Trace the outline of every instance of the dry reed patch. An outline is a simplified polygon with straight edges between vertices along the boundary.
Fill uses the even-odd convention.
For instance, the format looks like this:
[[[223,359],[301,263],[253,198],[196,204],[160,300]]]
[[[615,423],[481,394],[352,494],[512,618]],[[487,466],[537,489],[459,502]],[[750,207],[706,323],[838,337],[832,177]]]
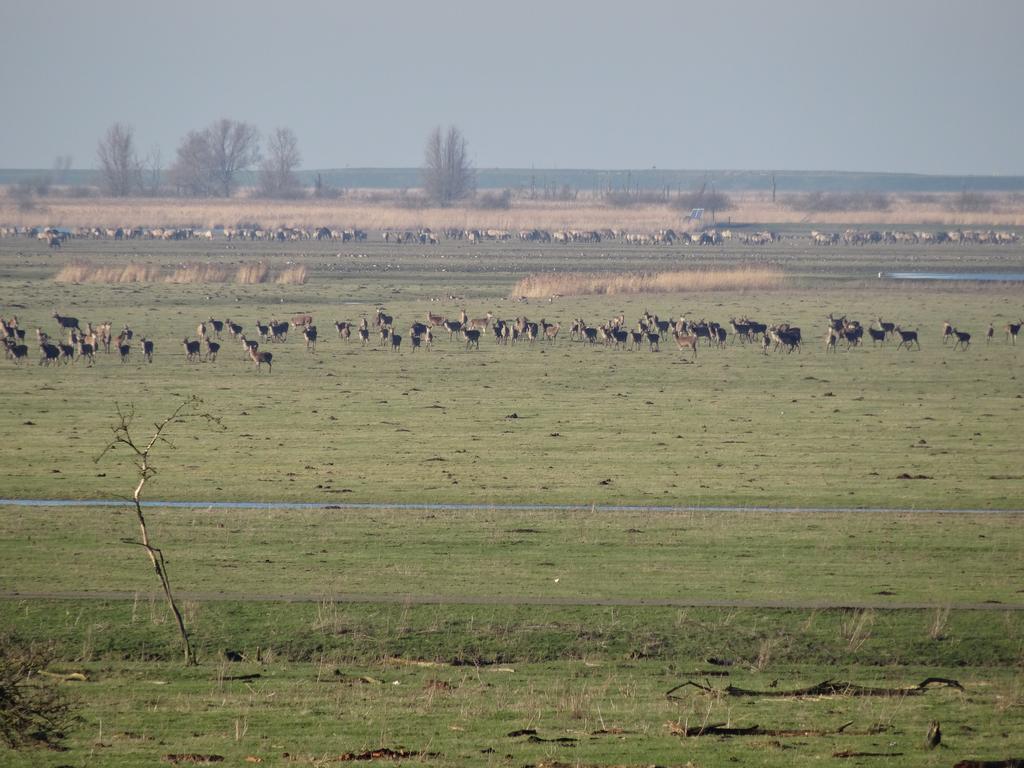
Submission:
[[[79,283],[118,284],[148,282],[158,282],[161,278],[161,270],[159,266],[132,263],[112,266],[100,266],[87,262],[74,262],[63,267],[54,275],[54,280],[59,283]]]
[[[694,270],[648,273],[591,273],[535,274],[521,279],[512,290],[513,297],[544,298],[554,296],[610,295],[660,293],[703,292],[723,290],[764,290],[780,288],[786,283],[782,270],[762,267],[744,267],[734,269],[712,270]]]
[[[309,273],[305,265],[292,265],[275,274],[266,263],[247,264],[234,268],[222,265],[197,263],[180,265],[168,271],[160,266],[134,263],[112,266],[106,266],[80,261],[62,267],[54,276],[54,282],[84,284],[162,283],[177,284],[232,283],[250,285],[272,282],[284,285],[301,285],[306,283]]]
[[[284,269],[275,277],[274,282],[283,285],[303,285],[307,282],[308,276],[308,268],[302,264]]]

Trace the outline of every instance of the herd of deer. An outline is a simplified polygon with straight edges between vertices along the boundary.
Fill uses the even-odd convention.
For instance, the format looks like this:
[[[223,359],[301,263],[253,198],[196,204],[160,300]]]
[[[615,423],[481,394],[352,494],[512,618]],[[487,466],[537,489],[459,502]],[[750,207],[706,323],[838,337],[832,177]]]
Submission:
[[[725,348],[730,335],[725,326],[708,320],[693,321],[685,318],[664,320],[645,311],[631,329],[622,314],[594,326],[579,318],[572,321],[569,337],[572,341],[638,351],[645,343],[651,351],[658,351],[660,341],[671,336],[680,351],[689,351],[695,360],[701,339],[710,347]],[[259,344],[286,342],[289,330],[301,328],[308,352],[315,352],[318,334],[310,314],[297,314],[288,321],[255,322],[255,328],[260,340],[247,338],[243,326],[229,319],[200,321],[196,329],[196,339],[182,339],[186,362],[215,361],[221,348],[222,332],[241,343],[246,358],[260,371],[265,363],[271,373],[274,355]],[[560,323],[533,322],[522,316],[511,320],[496,319],[490,311],[480,318],[470,318],[463,309],[455,320],[428,311],[424,322],[413,321],[408,334],[410,350],[431,349],[435,331],[448,334],[449,342],[459,336],[468,349],[479,349],[480,338],[489,331],[499,345],[558,339]],[[54,338],[36,327],[40,366],[84,360],[91,367],[99,350],[109,354],[114,346],[123,364],[129,362],[134,333],[127,323],[115,337],[110,321],[83,327],[79,319],[52,312],[62,335]],[[898,338],[897,348],[920,349],[918,330],[903,330],[900,326],[880,318],[866,327],[858,321],[829,314],[825,340],[825,352],[836,352],[839,344],[844,342],[847,350],[862,344],[866,333],[874,346]],[[728,319],[733,343],[760,343],[763,355],[771,351],[801,351],[802,329],[785,323],[770,325],[744,317]],[[354,334],[365,347],[370,341],[372,326],[382,346],[399,352],[404,338],[396,332],[394,318],[379,307],[371,323],[365,316],[357,323],[338,321],[334,324],[340,339],[348,341]],[[29,358],[24,332],[15,316],[8,320],[0,317],[0,333],[6,357],[19,363]],[[941,332],[944,345],[952,338],[954,349],[968,349],[972,336],[945,321]],[[1024,320],[1004,326],[1006,341],[1015,344]],[[143,358],[152,363],[155,343],[143,336],[140,340]],[[989,323],[985,342],[992,342],[996,329]]]

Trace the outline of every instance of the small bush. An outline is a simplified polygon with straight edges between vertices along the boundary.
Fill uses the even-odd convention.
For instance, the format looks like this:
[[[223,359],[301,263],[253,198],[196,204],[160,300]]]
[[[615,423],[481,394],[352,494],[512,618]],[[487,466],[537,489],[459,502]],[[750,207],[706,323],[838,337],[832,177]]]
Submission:
[[[57,749],[67,730],[77,718],[70,704],[54,682],[40,675],[54,658],[50,647],[16,645],[10,638],[1,638],[0,643],[0,738],[11,750],[41,745]]]

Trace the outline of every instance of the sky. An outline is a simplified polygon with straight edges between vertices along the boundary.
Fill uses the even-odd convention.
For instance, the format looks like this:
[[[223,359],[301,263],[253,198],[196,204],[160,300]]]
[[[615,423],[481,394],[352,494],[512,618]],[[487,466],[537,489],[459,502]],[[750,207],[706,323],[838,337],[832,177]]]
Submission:
[[[421,166],[427,135],[435,125],[459,126],[476,167],[538,168],[808,170],[1024,175],[1024,88],[1024,2],[1020,0],[675,0],[466,0],[400,1],[228,0],[0,0],[0,168],[48,168],[58,155],[72,155],[74,168],[95,168],[97,140],[115,120],[132,126],[141,155],[158,151],[163,165],[170,165],[183,135],[223,117],[251,122],[265,134],[282,125],[297,134],[304,168]]]

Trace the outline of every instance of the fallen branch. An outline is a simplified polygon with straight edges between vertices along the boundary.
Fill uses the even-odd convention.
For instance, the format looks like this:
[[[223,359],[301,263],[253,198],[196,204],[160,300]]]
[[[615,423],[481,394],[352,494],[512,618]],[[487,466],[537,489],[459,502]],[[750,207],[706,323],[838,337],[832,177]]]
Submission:
[[[800,729],[766,728],[756,725],[744,727],[728,726],[723,723],[711,724],[689,727],[671,721],[665,724],[672,735],[687,737],[710,736],[761,736],[784,737],[820,737],[838,735],[857,735],[861,736],[876,735],[886,730],[885,726],[873,726],[866,730],[861,731],[847,730],[854,722],[847,722],[834,729]]]
[[[731,685],[722,688],[718,688],[693,681],[688,681],[678,685],[666,692],[666,698],[679,699],[674,693],[685,687],[693,687],[703,692],[729,696],[747,696],[783,698],[790,697],[821,696],[908,696],[924,694],[932,685],[941,685],[963,691],[963,687],[957,680],[935,677],[930,677],[915,686],[892,688],[869,687],[849,682],[827,680],[807,688],[778,690],[774,689],[762,690],[746,689]]]
[[[845,750],[832,753],[832,758],[850,758],[873,757],[889,757],[904,756],[903,752],[865,752],[850,750]]]
[[[438,757],[440,753],[410,750],[400,747],[393,748],[384,747],[359,753],[343,753],[334,759],[338,762],[381,760],[379,759],[394,760],[428,757]]]

